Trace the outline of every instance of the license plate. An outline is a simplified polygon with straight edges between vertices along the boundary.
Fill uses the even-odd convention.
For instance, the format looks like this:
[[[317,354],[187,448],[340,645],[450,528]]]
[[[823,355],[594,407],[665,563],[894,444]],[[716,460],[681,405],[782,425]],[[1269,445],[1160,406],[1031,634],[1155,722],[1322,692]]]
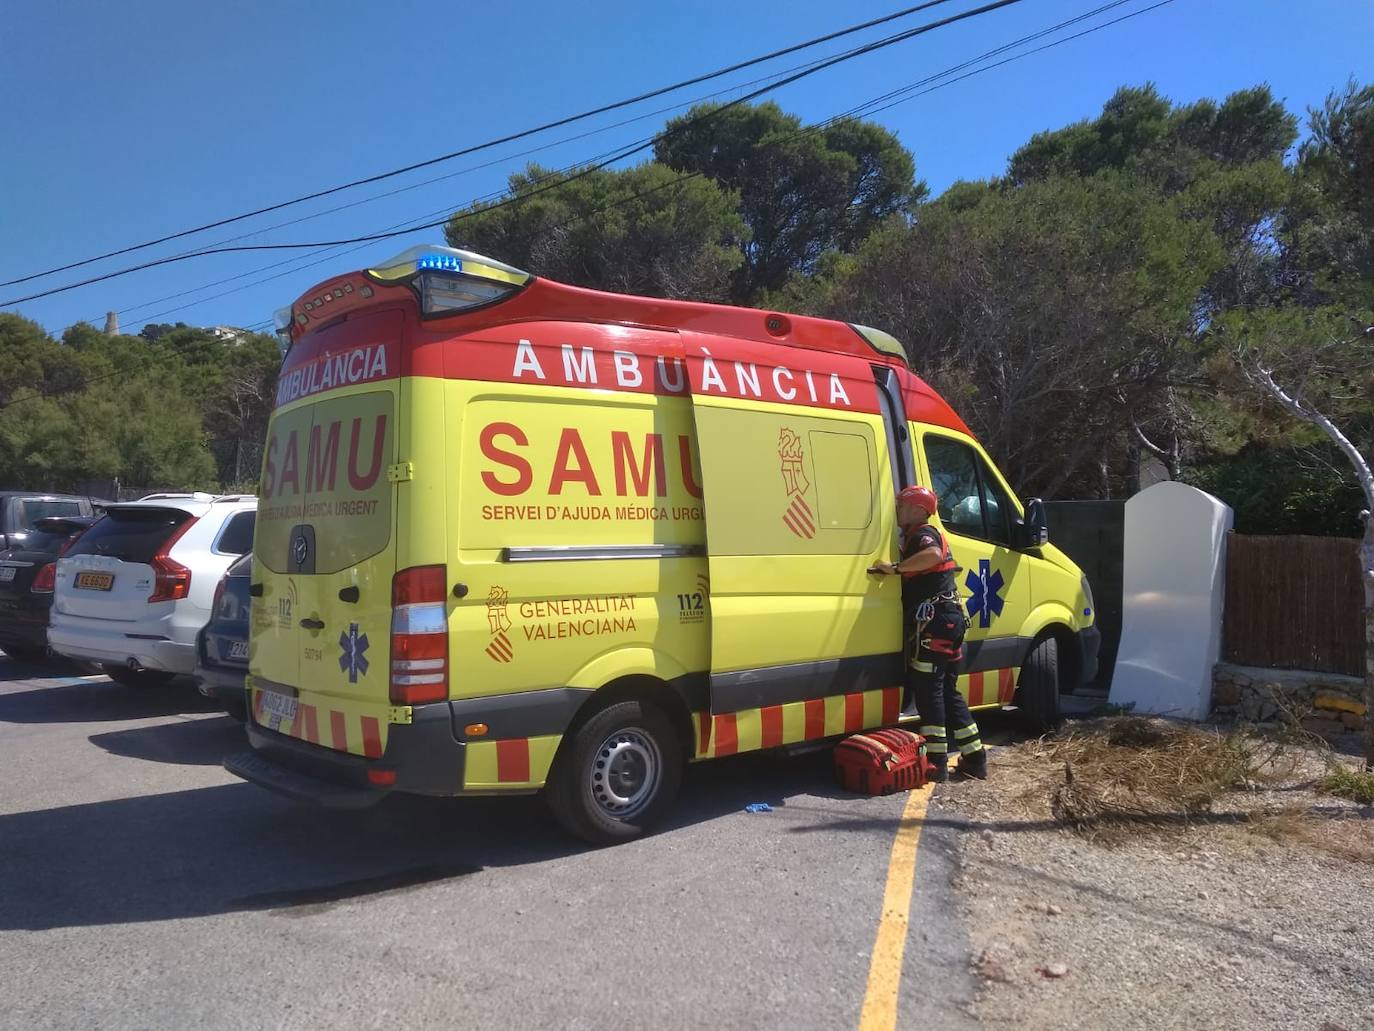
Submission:
[[[275,692],[266,691],[262,693],[260,707],[264,721],[274,720],[278,722],[285,721],[294,721],[297,710],[297,698]]]
[[[9,566],[0,566],[0,582],[8,582],[14,580],[16,573],[15,567]]]
[[[75,588],[105,591],[111,591],[114,580],[113,574],[97,572],[82,572],[77,574],[74,583]]]
[[[227,658],[232,659],[247,659],[248,655],[248,643],[245,641],[237,641],[230,642]]]

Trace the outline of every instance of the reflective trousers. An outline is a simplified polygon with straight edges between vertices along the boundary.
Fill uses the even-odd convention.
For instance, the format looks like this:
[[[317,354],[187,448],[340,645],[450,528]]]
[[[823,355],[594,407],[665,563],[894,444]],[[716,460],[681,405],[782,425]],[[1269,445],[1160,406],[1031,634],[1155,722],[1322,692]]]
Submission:
[[[983,748],[977,725],[957,684],[965,625],[963,614],[957,610],[941,609],[920,629],[907,672],[905,711],[913,701],[922,718],[919,731],[927,740],[927,756],[935,765],[945,765],[952,746],[966,756]]]

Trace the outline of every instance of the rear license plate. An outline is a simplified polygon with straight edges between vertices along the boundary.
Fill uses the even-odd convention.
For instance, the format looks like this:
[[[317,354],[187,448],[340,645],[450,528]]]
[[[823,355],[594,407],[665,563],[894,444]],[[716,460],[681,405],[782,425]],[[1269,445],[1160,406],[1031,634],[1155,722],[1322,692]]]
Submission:
[[[114,580],[113,574],[96,572],[82,572],[77,574],[74,583],[75,588],[105,591],[111,591]]]
[[[14,580],[16,573],[15,567],[9,566],[0,566],[0,582],[8,582]]]
[[[245,641],[236,641],[230,642],[228,650],[227,658],[232,659],[247,659],[248,655],[248,643]]]
[[[278,723],[285,721],[294,721],[297,710],[297,698],[272,691],[264,691],[261,696],[260,708],[264,721],[272,721]]]

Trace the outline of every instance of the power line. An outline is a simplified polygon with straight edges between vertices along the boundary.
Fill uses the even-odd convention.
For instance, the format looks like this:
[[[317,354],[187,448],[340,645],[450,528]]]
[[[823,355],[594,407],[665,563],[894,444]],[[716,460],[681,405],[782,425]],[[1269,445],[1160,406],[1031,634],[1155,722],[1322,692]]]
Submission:
[[[686,80],[502,137],[388,171],[317,191],[251,211],[67,264],[0,283],[0,287],[14,285],[192,235],[357,187],[371,184],[577,122],[601,114],[620,109],[846,36],[946,3],[951,0],[927,0],[920,4]]]
[[[914,93],[912,91],[983,61],[989,57],[999,55],[1031,41],[1035,40],[1104,12],[1121,6],[1130,0],[1116,0],[1112,2],[985,52],[973,58],[890,92],[871,99],[815,126],[802,130],[806,134],[842,118],[880,112],[966,78],[979,74],[1100,30],[1125,20],[1149,12],[1174,0],[1164,0],[1151,6],[1098,25],[1038,48],[1018,54],[999,62],[979,68],[965,74]],[[177,306],[139,320],[146,323],[206,302],[234,294],[246,289],[282,278],[295,272],[314,267],[341,256],[365,249],[369,244],[365,243],[342,250],[335,248],[323,248],[315,254],[330,252],[324,257],[223,292],[199,299],[193,302]],[[289,259],[282,262],[273,263],[227,279],[214,282],[161,300],[173,299],[197,291],[230,282],[296,262],[301,259]],[[389,229],[412,225],[432,216],[436,212],[409,219],[393,225]],[[120,314],[158,303],[154,301],[121,310]],[[689,177],[681,177],[663,186],[670,186]],[[441,211],[452,211],[455,205],[446,205]],[[588,217],[603,209],[598,209],[578,217]],[[903,94],[909,94],[901,99],[891,100]],[[631,119],[621,125],[641,119]],[[639,195],[624,200],[635,200]],[[673,105],[669,110],[683,105]],[[409,231],[421,231],[416,227]],[[501,194],[491,194],[487,196],[498,196]],[[888,99],[893,102],[883,104]],[[558,173],[551,173],[555,178]]]
[[[1164,0],[1008,58],[966,73],[873,109],[873,105],[945,77],[952,72],[967,68],[991,56],[996,56],[1014,48],[1125,4],[1130,0],[1114,0],[1112,2],[1006,44],[920,80],[865,102],[813,125],[805,127],[777,142],[784,142],[820,131],[830,124],[866,110],[885,110],[940,88],[1077,39],[1170,4],[1175,0]],[[544,232],[556,231],[582,220],[702,176],[701,171],[681,175],[669,181],[574,216],[564,222],[544,228]],[[0,405],[0,411],[13,405],[38,398],[76,392],[96,382],[127,374],[127,369],[85,381],[76,387],[50,394],[40,391],[12,399]],[[331,254],[300,268],[311,267],[331,260],[338,255]],[[262,282],[273,280],[302,269],[293,269],[265,278]],[[251,331],[271,325],[274,320],[266,320],[247,328]],[[215,298],[211,297],[162,313],[168,314]],[[139,364],[139,368],[146,368],[161,357],[153,356]],[[223,296],[250,287],[254,283],[215,296]],[[364,249],[369,244],[365,243],[342,253]]]
[[[658,108],[640,115],[576,134],[476,165],[326,209],[237,236],[222,239],[209,246],[232,243],[279,229],[295,225],[452,179],[570,143],[575,142],[663,114],[689,107],[786,75],[791,72],[821,62],[822,58],[784,69],[772,74],[740,83],[685,101]],[[244,278],[300,260],[291,258],[160,298],[119,309],[117,314],[124,316],[141,308],[149,307]],[[397,228],[417,219],[409,219],[387,228]],[[196,253],[199,247],[181,253],[188,255]],[[504,189],[488,196],[499,196],[505,193]],[[444,210],[452,210],[453,205],[447,205]],[[94,322],[101,316],[86,320]]]
[[[996,0],[990,3],[889,36],[817,64],[738,98],[678,126],[672,133],[683,131],[696,124],[716,117],[733,107],[834,66],[949,25],[1019,3],[1024,0]],[[365,236],[329,241],[247,245],[211,248],[148,262],[0,303],[1,308],[53,295],[151,268],[213,254],[274,250],[311,249],[377,241],[441,225],[451,220],[445,218],[431,224]],[[586,166],[546,188],[552,189],[592,174],[650,147],[671,133],[661,133],[597,163]],[[486,210],[499,209],[515,202],[514,198],[493,204]],[[547,191],[542,189],[523,195],[525,199]]]
[[[937,82],[957,72],[978,64],[990,57],[999,55],[1105,12],[1122,6],[1132,0],[1113,0],[1113,1],[1056,24],[1004,44],[958,64],[867,101],[812,127],[803,129],[801,133],[808,133],[843,118],[877,113],[927,94],[945,86],[1009,63],[1105,28],[1132,17],[1146,13],[1173,1],[1164,0],[1154,5],[1098,25],[1038,48],[1015,55],[997,63],[979,68],[945,82]],[[159,318],[269,282],[308,268],[312,268],[338,257],[366,249],[368,242],[342,250],[335,248],[323,248],[312,253],[326,255],[321,258],[229,290],[174,307],[145,318],[139,317],[138,322],[152,322]],[[153,306],[163,301],[176,299],[185,295],[250,277],[259,273],[294,264],[304,259],[293,258],[256,268],[244,273],[213,282],[153,301],[131,306],[117,312],[121,316],[140,308]],[[689,101],[659,109],[646,115],[625,120],[605,128],[615,128],[638,121],[656,114],[689,106],[777,76],[767,76],[750,82],[741,83],[727,89]],[[437,211],[414,217],[385,228],[394,229],[419,223],[441,212],[451,212],[459,205],[449,204]],[[558,141],[562,143],[600,133],[606,129],[597,129]],[[458,171],[415,186],[426,185],[464,174]],[[557,142],[511,156],[518,157],[557,145]],[[413,186],[379,195],[385,197],[417,187]],[[932,83],[938,83],[918,92],[911,92]],[[504,196],[504,190],[486,196]],[[796,68],[791,68],[777,74],[784,75]],[[360,201],[343,207],[350,207],[367,201]],[[573,165],[563,171],[570,171],[579,166]],[[589,212],[579,217],[586,217],[597,212]],[[807,62],[803,67],[808,67],[815,62]],[[487,167],[493,162],[477,167]],[[410,231],[422,231],[417,227]],[[559,173],[551,173],[555,178]],[[672,182],[682,182],[681,178]]]
[[[863,106],[862,113],[869,115],[880,113],[898,105],[971,77],[1047,50],[1173,3],[1176,0],[1160,0],[1156,3],[1100,24],[994,63],[968,72],[876,107]],[[1099,13],[1116,7],[1127,0],[1118,0],[1092,13]],[[891,96],[906,92],[921,83],[894,92]],[[1041,37],[1043,33],[1026,39]],[[1081,17],[1071,21],[1081,21]],[[1060,27],[1071,23],[1062,23]]]

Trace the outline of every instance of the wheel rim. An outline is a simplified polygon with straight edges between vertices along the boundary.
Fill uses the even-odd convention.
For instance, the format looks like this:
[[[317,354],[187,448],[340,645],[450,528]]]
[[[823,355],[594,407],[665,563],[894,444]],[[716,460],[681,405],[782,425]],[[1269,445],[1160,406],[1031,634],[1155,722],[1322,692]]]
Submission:
[[[635,816],[645,808],[656,794],[661,777],[662,761],[659,749],[653,738],[640,728],[626,728],[609,735],[598,748],[590,768],[588,784],[592,798],[602,812],[616,819],[623,820]]]

